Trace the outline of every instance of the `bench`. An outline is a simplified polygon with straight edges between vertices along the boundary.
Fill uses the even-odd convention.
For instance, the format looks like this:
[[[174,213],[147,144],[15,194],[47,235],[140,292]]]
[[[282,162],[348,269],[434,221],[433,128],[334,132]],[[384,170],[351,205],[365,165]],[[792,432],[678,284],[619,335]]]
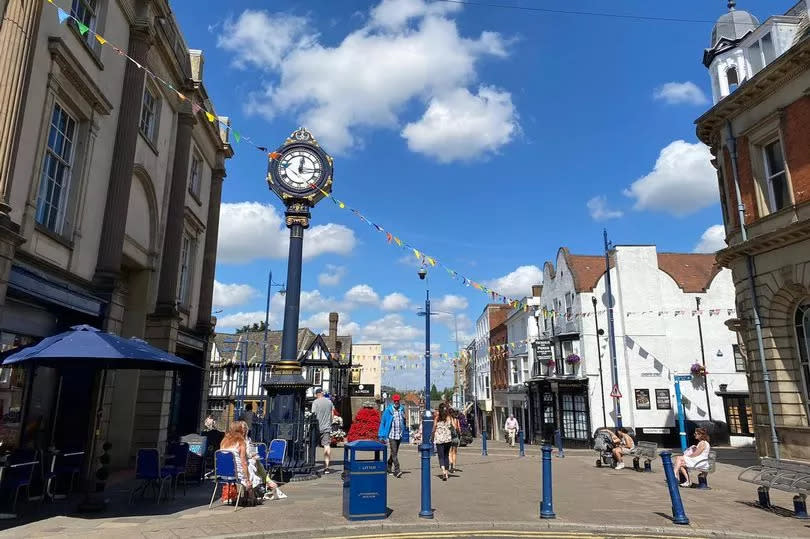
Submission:
[[[716,462],[717,456],[716,451],[710,449],[708,457],[709,467],[707,470],[703,470],[696,468],[691,468],[687,467],[688,472],[698,471],[698,484],[696,488],[701,489],[710,490],[707,480],[709,473],[714,473],[716,466]]]
[[[641,471],[640,466],[640,459],[644,457],[644,467],[643,471],[652,473],[651,462],[656,459],[657,455],[658,444],[653,442],[639,441],[631,451],[629,456],[633,456],[633,468],[637,471]]]
[[[801,519],[808,519],[806,498],[810,491],[810,464],[798,462],[781,460],[765,457],[759,465],[747,468],[739,474],[738,479],[742,481],[758,485],[758,506],[765,508],[771,508],[769,493],[771,488],[794,494],[793,500],[794,506],[794,517]]]

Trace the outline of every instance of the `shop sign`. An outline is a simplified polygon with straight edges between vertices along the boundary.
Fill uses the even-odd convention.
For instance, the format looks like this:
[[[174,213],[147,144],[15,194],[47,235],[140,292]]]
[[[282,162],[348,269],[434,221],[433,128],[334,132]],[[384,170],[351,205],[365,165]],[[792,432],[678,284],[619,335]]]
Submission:
[[[374,396],[374,390],[375,386],[372,384],[362,384],[358,385],[349,385],[349,392],[350,396],[357,397],[365,397]]]

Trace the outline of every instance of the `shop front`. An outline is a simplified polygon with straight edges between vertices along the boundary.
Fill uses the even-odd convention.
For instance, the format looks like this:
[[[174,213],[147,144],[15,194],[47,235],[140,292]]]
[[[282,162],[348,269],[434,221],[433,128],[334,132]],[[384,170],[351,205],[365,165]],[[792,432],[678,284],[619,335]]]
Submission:
[[[529,397],[532,420],[531,430],[535,440],[541,440],[545,443],[554,443],[555,431],[559,428],[564,447],[590,447],[591,431],[587,379],[562,379],[542,378],[529,381]]]

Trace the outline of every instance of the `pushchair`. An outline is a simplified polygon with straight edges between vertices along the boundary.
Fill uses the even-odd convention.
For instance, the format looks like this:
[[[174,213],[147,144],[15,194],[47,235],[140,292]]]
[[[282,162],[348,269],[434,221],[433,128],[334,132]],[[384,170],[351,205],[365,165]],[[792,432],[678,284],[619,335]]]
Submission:
[[[614,445],[612,439],[612,433],[608,430],[604,428],[597,430],[594,436],[594,449],[598,455],[596,462],[596,467],[609,466],[613,466],[614,462],[614,458],[612,452]]]

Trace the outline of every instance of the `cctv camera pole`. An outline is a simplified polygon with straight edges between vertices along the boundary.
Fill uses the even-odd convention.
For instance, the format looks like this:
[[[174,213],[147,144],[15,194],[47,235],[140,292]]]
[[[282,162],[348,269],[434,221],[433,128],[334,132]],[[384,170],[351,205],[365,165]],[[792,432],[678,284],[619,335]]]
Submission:
[[[431,361],[430,350],[430,314],[429,283],[426,287],[426,295],[424,316],[425,318],[425,408],[422,426],[422,439],[419,449],[421,453],[421,510],[418,517],[429,519],[434,517],[431,501],[431,487],[430,464],[432,444],[431,439],[434,421],[432,415],[430,399],[431,380],[430,375],[430,365]],[[420,279],[426,279],[426,270],[422,267],[419,272]]]
[[[594,318],[596,330],[596,341],[598,357],[601,395],[603,422],[603,426],[607,428],[604,383],[601,348],[599,338],[601,334],[598,322],[597,307],[597,298],[593,295],[592,301],[594,312]]]

